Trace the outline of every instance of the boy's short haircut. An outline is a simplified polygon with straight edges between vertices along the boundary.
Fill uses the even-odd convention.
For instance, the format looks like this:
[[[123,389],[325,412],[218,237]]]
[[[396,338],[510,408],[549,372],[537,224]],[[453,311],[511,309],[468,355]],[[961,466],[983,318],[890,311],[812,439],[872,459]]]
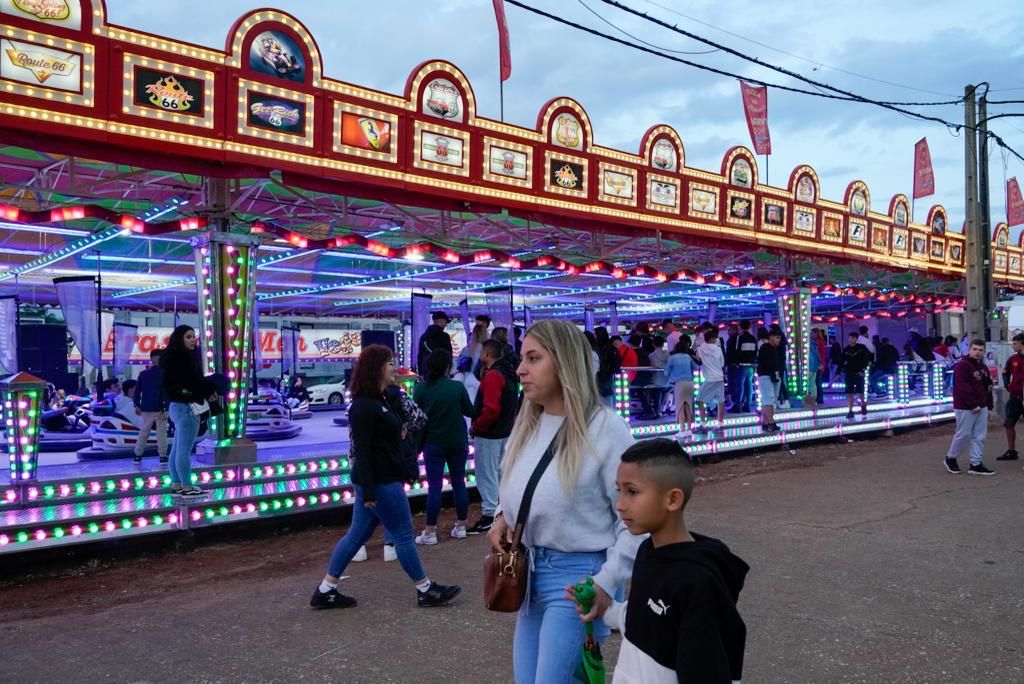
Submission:
[[[127,379],[122,384],[122,393],[127,394],[133,390],[137,385],[137,381],[133,379]]]
[[[481,344],[482,352],[486,352],[493,359],[500,360],[504,353],[504,349],[502,345],[498,340],[488,339]]]
[[[768,331],[768,337],[778,337],[781,339],[782,335],[781,331],[776,329],[773,329]]]
[[[1020,342],[1024,343],[1024,333],[1019,333],[1013,337],[1012,341]]]
[[[971,340],[971,346],[976,346],[980,347],[985,348],[986,344],[984,340],[980,338],[976,338]]]
[[[705,336],[705,340],[718,338],[719,332],[717,328],[713,326],[709,326],[706,330],[704,336]]]
[[[694,469],[688,455],[681,445],[674,439],[656,438],[638,442],[627,449],[621,456],[621,463],[633,463],[646,470],[654,482],[663,489],[677,488],[683,491],[684,497],[683,508],[688,504],[693,490],[695,479]]]

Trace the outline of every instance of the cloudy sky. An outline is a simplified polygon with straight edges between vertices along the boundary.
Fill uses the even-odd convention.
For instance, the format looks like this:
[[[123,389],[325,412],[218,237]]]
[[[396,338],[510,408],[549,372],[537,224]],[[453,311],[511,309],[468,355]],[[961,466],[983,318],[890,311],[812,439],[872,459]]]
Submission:
[[[966,83],[990,82],[993,100],[1024,100],[1024,3],[998,0],[953,1],[861,0],[855,3],[680,0],[622,0],[625,4],[727,46],[814,79],[873,99],[896,101],[945,101],[961,97]],[[551,97],[570,96],[581,102],[590,115],[598,144],[636,152],[643,132],[652,124],[667,123],[679,132],[685,144],[688,166],[717,171],[725,151],[734,144],[750,144],[736,81],[621,46],[508,5],[514,75],[505,85],[505,120],[533,128],[540,107]],[[769,162],[769,182],[784,186],[791,169],[806,162],[819,172],[825,197],[841,201],[847,182],[862,178],[872,191],[873,208],[884,212],[893,193],[912,193],[913,143],[927,135],[935,170],[936,195],[917,202],[916,219],[921,222],[932,202],[944,204],[955,227],[964,219],[964,140],[942,125],[914,120],[873,106],[774,91],[769,93],[769,118],[774,153]],[[293,14],[310,29],[324,56],[324,73],[330,77],[394,93],[402,92],[408,74],[422,61],[443,57],[464,70],[473,86],[481,116],[499,117],[495,19],[490,0],[385,0],[327,3],[304,0],[275,0],[274,6]],[[219,48],[234,20],[247,11],[265,5],[257,0],[107,0],[109,22]],[[525,0],[528,4],[604,32],[627,38],[607,23],[666,50],[698,52],[710,49],[705,45],[626,14],[598,0]],[[682,58],[765,81],[800,86],[800,82],[719,52],[678,55]],[[1005,220],[1004,177],[1017,176],[1024,184],[1024,164],[1011,156],[1006,163],[997,148],[991,151],[992,222]],[[991,129],[1024,156],[1024,118],[993,120]],[[912,108],[949,121],[963,121],[963,105]],[[989,114],[1024,110],[1024,105],[991,106]]]

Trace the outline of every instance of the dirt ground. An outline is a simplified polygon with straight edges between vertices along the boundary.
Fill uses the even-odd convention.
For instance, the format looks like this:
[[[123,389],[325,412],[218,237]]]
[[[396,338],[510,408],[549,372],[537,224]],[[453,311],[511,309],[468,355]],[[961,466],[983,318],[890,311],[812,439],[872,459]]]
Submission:
[[[949,682],[1024,681],[1024,585],[1024,536],[1020,526],[1024,474],[1019,463],[995,463],[1002,439],[991,435],[986,463],[1000,472],[992,478],[947,475],[940,464],[952,430],[945,426],[879,439],[757,454],[699,468],[699,486],[688,512],[691,528],[723,539],[753,567],[739,605],[749,631],[744,682]],[[340,524],[203,541],[189,554],[169,550],[18,573],[9,567],[0,588],[0,637],[5,645],[2,681],[262,682],[293,680],[361,682],[511,682],[511,639],[515,618],[485,611],[481,601],[483,538],[451,540],[421,550],[425,567],[435,580],[461,583],[464,594],[451,608],[421,611],[397,563],[383,563],[380,537],[369,545],[370,562],[350,565],[342,590],[359,598],[360,607],[342,611],[311,612],[306,605],[343,528]],[[605,648],[608,662],[615,663],[618,636]],[[452,524],[448,511],[440,523],[444,532]]]

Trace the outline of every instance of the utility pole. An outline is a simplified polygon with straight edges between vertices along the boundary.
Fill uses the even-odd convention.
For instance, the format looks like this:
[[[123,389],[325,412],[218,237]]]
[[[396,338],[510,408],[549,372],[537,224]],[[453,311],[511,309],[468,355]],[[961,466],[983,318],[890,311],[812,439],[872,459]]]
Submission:
[[[968,84],[965,88],[965,185],[965,201],[967,245],[966,254],[966,301],[967,307],[966,326],[969,339],[985,338],[986,313],[984,300],[987,287],[984,278],[982,251],[982,239],[977,200],[978,189],[977,174],[978,165],[975,108],[975,86]]]
[[[978,181],[979,187],[979,241],[981,274],[983,285],[983,310],[986,314],[984,330],[986,341],[993,341],[991,328],[988,324],[988,314],[993,311],[996,303],[991,248],[992,233],[990,207],[987,108],[986,95],[979,97],[978,116],[977,146],[979,161]]]

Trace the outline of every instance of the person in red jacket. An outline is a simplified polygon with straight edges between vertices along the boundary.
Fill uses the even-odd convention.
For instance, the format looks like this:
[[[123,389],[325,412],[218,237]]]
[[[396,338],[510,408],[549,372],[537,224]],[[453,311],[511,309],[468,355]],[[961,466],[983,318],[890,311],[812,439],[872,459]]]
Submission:
[[[969,475],[995,475],[993,471],[984,466],[982,459],[987,432],[988,415],[993,405],[991,390],[992,382],[988,369],[982,360],[985,352],[985,340],[973,339],[968,355],[960,360],[954,368],[953,396],[956,430],[944,464],[950,474],[960,474],[960,470],[957,459],[966,444],[970,442],[970,460]]]
[[[1012,341],[1013,353],[1006,362],[1003,374],[1003,381],[1009,395],[1005,407],[1005,418],[1004,425],[1007,441],[1007,451],[997,457],[998,461],[1017,460],[1015,425],[1024,415],[1024,334],[1017,334]]]
[[[512,429],[519,408],[519,381],[510,358],[500,341],[492,339],[483,342],[480,360],[484,371],[474,408],[474,418],[469,432],[475,438],[475,471],[477,488],[481,496],[482,516],[466,532],[472,535],[486,533],[491,528],[498,503],[498,492],[501,465],[507,441]]]
[[[619,355],[621,367],[638,367],[639,363],[636,351],[628,344],[624,342],[620,336],[612,336],[611,343],[617,351]],[[626,371],[627,377],[631,384],[637,373],[636,371]]]

